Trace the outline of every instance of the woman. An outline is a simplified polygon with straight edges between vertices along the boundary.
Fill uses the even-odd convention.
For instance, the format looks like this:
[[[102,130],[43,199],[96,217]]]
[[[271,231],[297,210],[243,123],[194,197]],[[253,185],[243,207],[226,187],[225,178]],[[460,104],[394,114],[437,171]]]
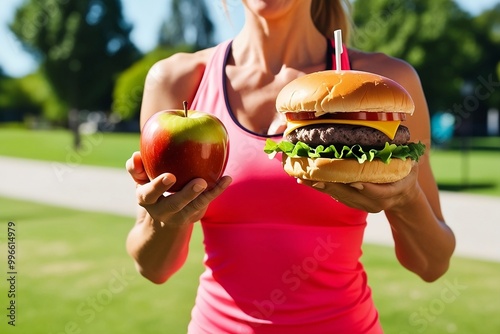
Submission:
[[[182,266],[186,258],[193,224],[201,219],[205,240],[205,271],[202,275],[188,333],[382,333],[363,268],[359,260],[367,213],[384,211],[391,225],[397,257],[401,264],[427,281],[434,281],[446,272],[454,247],[454,236],[445,223],[441,212],[437,187],[426,154],[405,179],[391,184],[342,184],[316,183],[293,179],[284,173],[278,160],[271,160],[262,152],[266,137],[281,137],[283,129],[276,115],[275,102],[277,94],[286,83],[303,74],[333,68],[333,52],[330,39],[335,29],[341,28],[346,39],[349,31],[347,12],[348,1],[334,0],[243,0],[246,20],[241,32],[232,40],[213,48],[190,54],[177,54],[156,64],[150,71],[146,83],[141,116],[141,125],[158,110],[181,107],[183,100],[192,101],[190,108],[212,112],[224,122],[229,131],[231,150],[225,176],[212,191],[204,191],[208,184],[202,179],[194,179],[180,191],[167,197],[163,195],[175,181],[175,176],[167,173],[149,182],[138,151],[127,161],[127,169],[137,184],[137,198],[141,208],[136,223],[128,236],[127,247],[142,275],[156,283],[163,283]],[[342,67],[378,73],[402,84],[412,94],[417,110],[406,124],[412,135],[412,141],[422,141],[430,148],[429,118],[427,106],[417,74],[407,63],[381,54],[370,54],[348,49]]]

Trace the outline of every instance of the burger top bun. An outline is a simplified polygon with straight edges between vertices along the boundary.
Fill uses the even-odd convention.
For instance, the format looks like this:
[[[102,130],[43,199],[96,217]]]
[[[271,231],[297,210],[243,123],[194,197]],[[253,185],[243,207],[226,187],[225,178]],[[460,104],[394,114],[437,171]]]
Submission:
[[[293,112],[314,111],[316,118],[326,113],[351,112],[396,112],[412,114],[414,110],[414,104],[408,92],[399,84],[388,78],[368,72],[349,70],[340,71],[330,70],[311,73],[303,76],[292,81],[281,90],[276,101],[277,110],[284,113]]]

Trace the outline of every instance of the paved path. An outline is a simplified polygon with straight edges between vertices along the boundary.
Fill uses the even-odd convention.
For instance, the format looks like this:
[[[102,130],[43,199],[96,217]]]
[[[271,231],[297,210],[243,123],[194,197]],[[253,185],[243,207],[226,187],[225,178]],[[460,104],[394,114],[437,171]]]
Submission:
[[[0,196],[22,199],[79,209],[112,213],[122,215],[131,216],[135,215],[136,203],[134,196],[134,184],[125,169],[83,166],[70,163],[48,162],[0,157]]]
[[[124,169],[92,167],[67,163],[46,162],[0,157],[0,196],[22,199],[80,209],[112,213],[131,217],[135,215],[136,206],[133,183]],[[448,223],[454,231],[457,238],[456,255],[496,261],[500,261],[500,198],[469,195],[447,192],[441,192],[441,199],[443,211]],[[366,242],[387,245],[393,244],[389,226],[383,214],[370,215],[365,237]],[[15,220],[16,217],[8,217]]]

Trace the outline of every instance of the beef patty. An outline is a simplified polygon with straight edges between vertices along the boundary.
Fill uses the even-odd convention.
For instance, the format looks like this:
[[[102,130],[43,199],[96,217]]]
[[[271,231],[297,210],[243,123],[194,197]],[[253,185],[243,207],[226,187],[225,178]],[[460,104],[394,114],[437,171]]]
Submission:
[[[326,146],[331,145],[348,146],[352,146],[357,144],[363,147],[371,147],[375,148],[384,146],[386,142],[391,144],[402,145],[406,144],[410,139],[410,133],[408,128],[400,125],[393,140],[392,140],[385,134],[373,128],[368,127],[344,124],[325,124],[323,125],[312,125],[296,129],[286,136],[287,140],[293,143],[300,141],[314,147],[321,145]]]

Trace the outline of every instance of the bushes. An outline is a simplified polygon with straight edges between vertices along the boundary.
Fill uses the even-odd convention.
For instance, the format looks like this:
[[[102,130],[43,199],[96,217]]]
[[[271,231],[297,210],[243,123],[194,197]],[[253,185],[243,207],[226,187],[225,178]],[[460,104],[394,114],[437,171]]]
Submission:
[[[39,71],[21,78],[3,78],[0,81],[0,121],[7,122],[23,122],[28,115],[35,116],[41,116],[50,122],[59,121],[65,118],[67,108],[55,95],[45,78]]]
[[[113,93],[113,98],[112,111],[121,117],[121,119],[128,120],[139,114],[144,87],[144,82],[149,70],[154,64],[160,60],[168,57],[177,52],[188,52],[190,51],[189,47],[174,48],[157,48],[145,56],[120,75],[117,79]]]

